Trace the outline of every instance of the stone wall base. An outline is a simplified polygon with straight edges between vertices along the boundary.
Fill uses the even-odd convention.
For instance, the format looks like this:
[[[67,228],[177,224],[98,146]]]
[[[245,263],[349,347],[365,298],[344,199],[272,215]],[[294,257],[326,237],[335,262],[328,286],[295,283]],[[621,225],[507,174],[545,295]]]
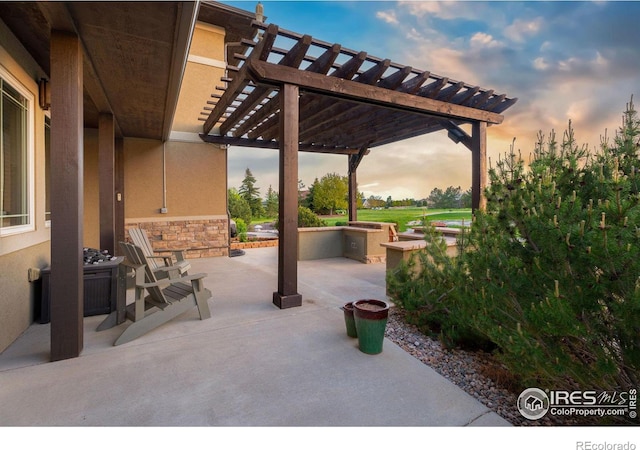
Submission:
[[[129,241],[128,230],[132,228],[141,228],[146,231],[154,250],[186,250],[186,258],[198,258],[222,256],[228,256],[229,252],[228,229],[228,222],[226,218],[218,219],[195,219],[156,221],[133,221],[125,223],[126,236]]]
[[[386,256],[380,255],[369,255],[368,257],[367,255],[365,262],[366,264],[385,263],[386,261]]]

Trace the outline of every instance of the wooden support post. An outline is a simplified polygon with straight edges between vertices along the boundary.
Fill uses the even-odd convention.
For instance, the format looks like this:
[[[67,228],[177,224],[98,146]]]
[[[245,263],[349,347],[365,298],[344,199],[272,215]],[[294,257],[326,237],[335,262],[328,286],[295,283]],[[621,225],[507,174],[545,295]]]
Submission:
[[[100,233],[100,248],[107,250],[113,255],[116,250],[115,231],[115,152],[114,119],[112,114],[102,112],[99,116],[98,143],[99,175]]]
[[[357,221],[357,194],[358,196],[357,187],[357,176],[356,178],[357,170],[352,170],[354,171],[349,170],[348,175],[348,221]],[[353,159],[349,155],[349,160]]]
[[[302,306],[302,297],[297,291],[298,210],[298,200],[297,196],[298,184],[299,106],[299,90],[297,86],[289,84],[284,84],[280,93],[281,105],[280,126],[279,175],[279,235],[278,258],[278,291],[273,293],[273,303],[281,309]]]
[[[357,221],[357,199],[358,195],[357,186],[357,169],[363,158],[368,152],[368,146],[364,146],[359,149],[358,154],[348,155],[348,211],[349,221]]]
[[[51,206],[52,217],[51,238],[50,310],[51,322],[51,360],[56,361],[80,356],[83,346],[83,262],[82,257],[83,239],[83,67],[81,44],[77,35],[52,30],[50,39],[51,77]]]
[[[486,209],[486,198],[484,194],[487,181],[487,151],[486,136],[487,122],[473,122],[472,127],[471,147],[472,153],[472,211]]]
[[[115,140],[115,227],[115,244],[114,255],[121,255],[122,251],[118,243],[124,241],[125,241],[125,203],[124,199],[125,195],[124,178],[124,141],[121,137]]]

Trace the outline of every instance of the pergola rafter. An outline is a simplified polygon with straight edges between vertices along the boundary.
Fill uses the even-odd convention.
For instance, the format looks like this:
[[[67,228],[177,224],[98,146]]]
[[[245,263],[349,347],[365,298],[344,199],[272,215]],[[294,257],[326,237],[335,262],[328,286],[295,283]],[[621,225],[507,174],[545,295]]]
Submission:
[[[301,305],[301,297],[297,292],[297,151],[307,151],[346,155],[348,159],[349,189],[349,218],[356,221],[357,168],[371,148],[446,129],[454,142],[464,144],[472,153],[472,199],[474,208],[483,207],[483,190],[486,183],[486,127],[503,121],[502,113],[518,100],[483,88],[352,50],[259,22],[253,22],[263,32],[257,42],[243,40],[241,44],[252,48],[248,55],[237,55],[238,65],[228,68],[223,95],[212,97],[202,114],[206,117],[201,138],[207,142],[238,146],[280,149],[280,225],[278,291],[274,292],[273,303],[282,308]],[[472,134],[468,135],[459,125],[471,124]]]

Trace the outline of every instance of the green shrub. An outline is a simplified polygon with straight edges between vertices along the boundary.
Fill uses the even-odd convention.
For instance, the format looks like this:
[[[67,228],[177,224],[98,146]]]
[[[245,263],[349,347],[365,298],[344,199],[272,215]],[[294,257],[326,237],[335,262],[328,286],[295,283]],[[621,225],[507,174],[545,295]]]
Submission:
[[[242,219],[247,226],[251,223],[252,219],[252,215],[251,208],[249,204],[237,191],[238,190],[232,188],[228,190],[228,203],[229,213],[232,219]]]
[[[298,227],[322,227],[327,226],[327,223],[319,217],[312,211],[308,207],[298,206]],[[279,220],[277,219],[274,225],[276,229],[279,229]]]
[[[244,220],[240,218],[235,218],[236,226],[237,230],[238,238],[241,242],[247,242],[248,239],[247,235],[248,227]]]
[[[418,260],[424,266],[419,270],[405,264],[389,276],[390,293],[396,302],[414,314],[423,326],[438,330],[448,344],[463,344],[470,337],[497,345],[497,355],[523,385],[554,389],[582,389],[625,390],[638,385],[640,364],[640,159],[640,122],[631,101],[624,115],[623,124],[611,145],[605,139],[595,155],[577,145],[570,124],[560,145],[552,132],[547,140],[540,134],[529,169],[512,149],[490,169],[486,211],[477,212],[469,233],[460,244],[461,256],[451,259],[441,257],[442,249],[430,243]]]

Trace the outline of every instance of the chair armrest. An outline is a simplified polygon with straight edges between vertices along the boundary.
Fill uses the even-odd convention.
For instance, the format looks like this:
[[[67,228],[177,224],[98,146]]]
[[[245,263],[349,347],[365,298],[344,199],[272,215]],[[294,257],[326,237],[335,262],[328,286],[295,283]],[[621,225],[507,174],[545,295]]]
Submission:
[[[186,261],[186,250],[172,250],[177,261],[179,262]]]
[[[172,279],[165,279],[159,280],[153,283],[144,283],[138,284],[135,286],[141,288],[158,287],[162,287],[167,286],[181,282],[191,281],[196,280],[203,279],[209,275],[205,273],[197,273],[199,274],[190,275]]]
[[[166,250],[154,250],[155,253],[169,253],[173,254],[170,256],[167,255],[163,256],[150,256],[156,258],[160,258],[162,257],[170,259],[170,258],[175,257],[178,262],[185,261],[186,261],[186,249],[176,250],[164,249]]]
[[[148,256],[145,258],[150,259],[162,259],[165,266],[169,266],[173,265],[173,261],[171,256]]]
[[[127,259],[126,258],[120,263],[123,265],[127,267],[134,268],[132,269],[137,270],[145,266],[144,264],[135,264],[131,262]]]

